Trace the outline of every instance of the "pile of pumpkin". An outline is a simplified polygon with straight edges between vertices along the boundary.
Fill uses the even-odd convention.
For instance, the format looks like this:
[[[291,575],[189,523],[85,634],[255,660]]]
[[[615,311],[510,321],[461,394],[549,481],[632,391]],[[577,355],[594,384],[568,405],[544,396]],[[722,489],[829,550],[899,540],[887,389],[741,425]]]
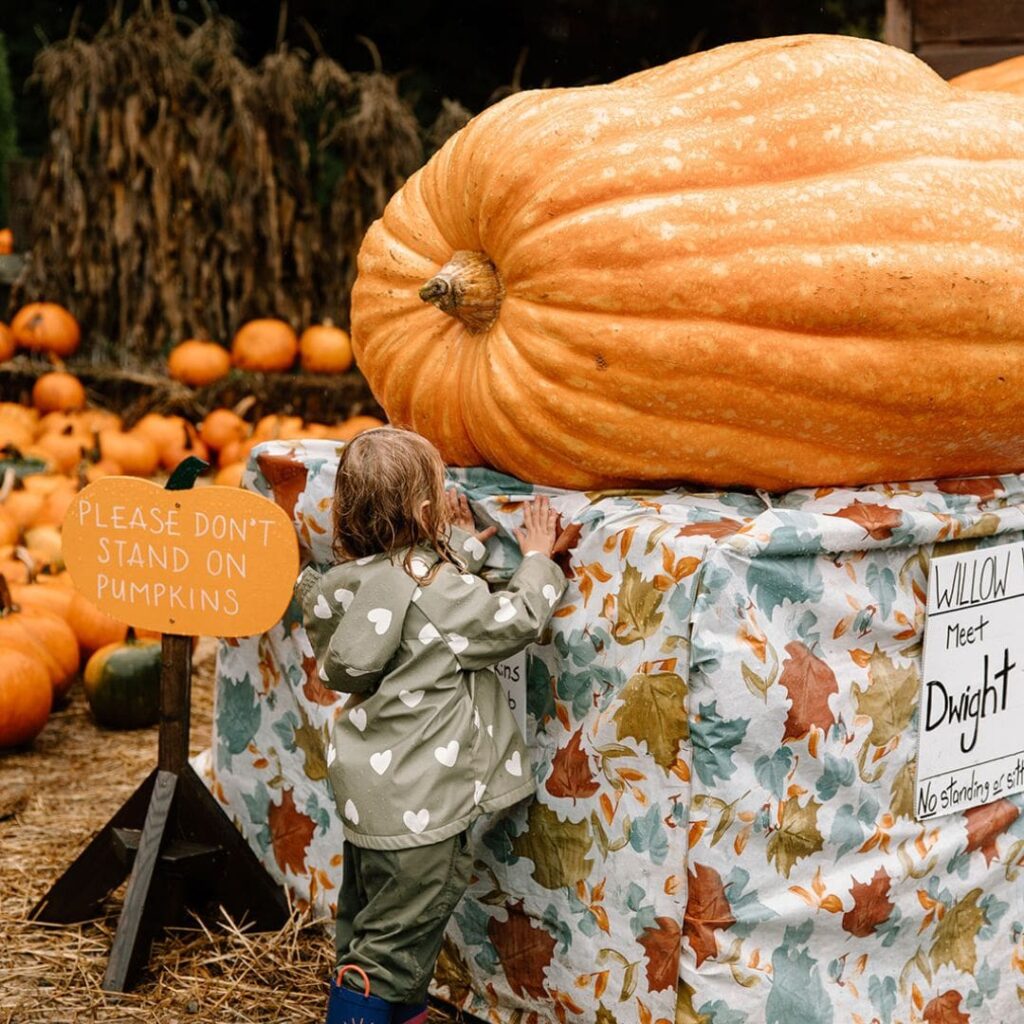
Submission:
[[[104,475],[150,476],[170,472],[189,454],[218,464],[215,483],[237,485],[251,447],[265,440],[317,437],[347,440],[382,422],[371,416],[357,416],[337,424],[305,424],[300,417],[269,415],[250,426],[236,410],[215,409],[197,426],[182,417],[150,413],[127,431],[119,415],[85,406],[85,391],[75,376],[57,370],[39,377],[33,391],[34,408],[0,402],[0,749],[31,742],[42,729],[52,708],[62,703],[82,664],[86,695],[97,723],[116,728],[142,727],[156,722],[161,647],[152,636],[135,638],[123,624],[104,615],[75,590],[64,568],[60,527],[77,490]]]

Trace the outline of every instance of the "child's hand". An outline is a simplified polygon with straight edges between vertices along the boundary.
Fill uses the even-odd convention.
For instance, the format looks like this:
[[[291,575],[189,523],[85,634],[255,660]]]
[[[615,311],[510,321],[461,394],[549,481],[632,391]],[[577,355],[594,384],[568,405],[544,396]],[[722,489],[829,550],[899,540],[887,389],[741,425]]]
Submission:
[[[474,535],[479,541],[484,542],[497,533],[496,527],[489,527],[478,531],[465,495],[454,489],[447,489],[446,495],[451,521],[453,525]]]
[[[551,558],[557,532],[558,514],[550,506],[549,498],[542,494],[532,502],[523,504],[523,528],[514,532],[524,558],[531,550]]]

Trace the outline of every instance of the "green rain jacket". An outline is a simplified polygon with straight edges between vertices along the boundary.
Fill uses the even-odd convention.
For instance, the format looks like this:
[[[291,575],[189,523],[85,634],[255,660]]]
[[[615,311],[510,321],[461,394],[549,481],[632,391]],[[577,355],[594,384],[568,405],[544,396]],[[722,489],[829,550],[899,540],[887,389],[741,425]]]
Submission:
[[[363,848],[389,850],[436,843],[462,832],[481,813],[500,810],[530,795],[535,787],[525,745],[491,666],[538,640],[565,588],[565,578],[554,562],[539,553],[526,556],[504,590],[493,593],[473,572],[481,567],[486,548],[476,537],[453,529],[452,544],[465,560],[465,569],[444,562],[429,582],[425,579],[439,558],[431,548],[418,547],[410,560],[415,579],[401,567],[406,551],[390,557],[380,554],[343,563],[322,574],[308,567],[296,587],[321,680],[330,688],[366,698],[351,701],[335,722],[328,758],[330,778],[348,841]]]

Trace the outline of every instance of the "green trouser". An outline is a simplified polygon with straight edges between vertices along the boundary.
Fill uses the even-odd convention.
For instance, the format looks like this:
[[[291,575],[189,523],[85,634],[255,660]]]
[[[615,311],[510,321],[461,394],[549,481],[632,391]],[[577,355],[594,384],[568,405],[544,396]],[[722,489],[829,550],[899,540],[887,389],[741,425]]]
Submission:
[[[465,832],[438,843],[399,850],[372,850],[345,843],[342,882],[337,905],[336,934],[337,963],[360,966],[370,978],[372,994],[392,1003],[416,1004],[425,1001],[447,923],[469,882],[472,861]],[[362,984],[355,972],[346,973],[345,984],[361,990]]]

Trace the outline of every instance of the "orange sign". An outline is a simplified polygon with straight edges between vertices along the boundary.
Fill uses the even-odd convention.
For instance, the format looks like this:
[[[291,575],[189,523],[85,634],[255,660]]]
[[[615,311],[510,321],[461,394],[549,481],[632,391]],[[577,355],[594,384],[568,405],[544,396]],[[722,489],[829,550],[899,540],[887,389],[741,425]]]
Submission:
[[[102,611],[133,626],[184,635],[243,636],[265,631],[280,619],[290,601],[298,569],[298,543],[292,522],[281,508],[261,496],[234,487],[208,486],[185,490],[166,490],[147,480],[128,477],[106,477],[81,490],[69,508],[63,527],[64,561],[76,587]]]

